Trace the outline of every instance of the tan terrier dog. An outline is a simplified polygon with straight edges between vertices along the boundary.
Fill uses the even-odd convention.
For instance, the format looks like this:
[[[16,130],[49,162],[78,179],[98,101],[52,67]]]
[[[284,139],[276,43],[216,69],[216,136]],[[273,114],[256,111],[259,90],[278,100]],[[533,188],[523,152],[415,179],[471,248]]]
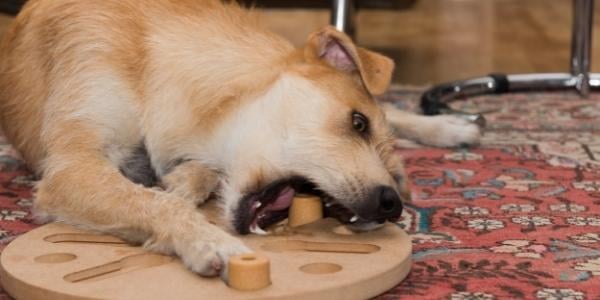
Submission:
[[[238,238],[209,223],[197,207],[216,192],[230,228],[239,234],[262,233],[266,227],[285,218],[293,196],[299,191],[323,195],[331,215],[359,230],[369,230],[400,216],[407,193],[401,162],[393,152],[393,141],[385,115],[398,134],[432,145],[445,146],[477,142],[481,133],[477,126],[452,116],[425,117],[380,107],[372,96],[384,93],[390,82],[394,63],[386,57],[355,46],[346,35],[329,27],[311,34],[305,47],[297,50],[289,42],[265,29],[253,12],[219,1],[181,0],[29,0],[7,34],[0,49],[0,119],[5,132],[35,173],[41,176],[35,200],[35,210],[56,220],[114,234],[132,242],[143,243],[149,250],[178,255],[191,270],[205,276],[222,275],[229,256],[249,251]]]

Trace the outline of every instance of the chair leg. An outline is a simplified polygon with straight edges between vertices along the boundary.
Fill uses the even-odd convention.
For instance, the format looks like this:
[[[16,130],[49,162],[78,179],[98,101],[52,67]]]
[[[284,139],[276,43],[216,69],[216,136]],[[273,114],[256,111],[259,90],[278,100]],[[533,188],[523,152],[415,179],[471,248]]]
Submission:
[[[355,4],[354,0],[332,0],[331,19],[331,25],[335,26],[339,30],[344,32],[354,39],[355,33],[355,25],[354,21],[355,13]]]
[[[571,48],[571,74],[577,78],[576,88],[582,97],[586,97],[589,95],[590,87],[589,81],[590,65],[590,58],[593,20],[594,2],[593,0],[573,0],[573,22]]]
[[[594,0],[573,0],[573,28],[571,62],[571,73],[499,74],[491,74],[487,76],[460,81],[439,84],[425,91],[421,98],[421,107],[424,113],[430,115],[445,113],[461,113],[452,110],[448,104],[453,101],[484,94],[497,94],[509,92],[520,92],[546,90],[577,90],[582,97],[588,97],[590,90],[600,89],[600,73],[590,73],[590,67],[593,19],[593,8]],[[477,115],[469,115],[471,119]]]

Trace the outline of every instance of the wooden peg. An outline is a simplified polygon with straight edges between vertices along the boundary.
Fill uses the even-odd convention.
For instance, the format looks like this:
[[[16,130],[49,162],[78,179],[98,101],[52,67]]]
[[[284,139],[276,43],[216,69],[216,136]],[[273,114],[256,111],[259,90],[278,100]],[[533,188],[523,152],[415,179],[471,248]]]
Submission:
[[[306,224],[314,222],[323,218],[323,211],[321,199],[319,197],[315,196],[299,194],[294,199],[290,208],[289,213],[288,225],[291,227],[297,227]]]
[[[229,286],[235,289],[243,291],[249,291],[258,290],[266,287],[271,284],[270,273],[270,263],[268,258],[252,253],[248,254],[244,254],[235,256],[230,258],[228,264],[228,270]]]

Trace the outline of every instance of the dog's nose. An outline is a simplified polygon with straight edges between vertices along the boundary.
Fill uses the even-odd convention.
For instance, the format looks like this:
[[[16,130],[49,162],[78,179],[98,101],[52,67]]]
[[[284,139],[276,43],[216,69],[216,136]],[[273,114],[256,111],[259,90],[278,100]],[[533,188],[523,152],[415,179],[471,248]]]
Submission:
[[[388,220],[392,220],[394,221],[400,217],[403,209],[403,207],[401,199],[397,192],[392,188],[388,186],[380,185],[382,186],[377,186],[370,191],[368,201],[363,201],[360,206],[356,208],[357,214],[363,219],[371,221],[376,221],[382,223]]]
[[[378,218],[385,218],[398,217],[402,214],[403,206],[401,200],[398,194],[395,190],[390,187],[386,186],[379,186],[375,188],[374,195],[376,203],[378,203]]]

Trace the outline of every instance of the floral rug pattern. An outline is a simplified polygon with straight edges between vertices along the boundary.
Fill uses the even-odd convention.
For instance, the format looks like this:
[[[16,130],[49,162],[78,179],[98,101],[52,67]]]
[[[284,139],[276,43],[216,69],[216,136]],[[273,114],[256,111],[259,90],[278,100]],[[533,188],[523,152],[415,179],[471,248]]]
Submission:
[[[400,223],[412,236],[414,265],[409,277],[398,287],[378,298],[388,299],[600,299],[600,160],[600,124],[596,121],[600,113],[600,94],[595,94],[588,100],[582,100],[572,93],[537,93],[479,97],[465,102],[457,102],[454,108],[474,112],[485,112],[488,125],[481,146],[473,149],[431,149],[400,141],[398,153],[405,157],[408,177],[411,183],[413,199]],[[414,109],[419,94],[398,92],[388,95],[388,99],[408,109]]]
[[[405,141],[398,141],[398,155],[404,156],[414,201],[408,205],[399,224],[412,235],[414,267],[405,281],[377,299],[575,299],[600,299],[600,124],[595,121],[600,115],[600,94],[595,94],[588,100],[582,100],[572,93],[537,93],[480,97],[456,104],[458,109],[486,112],[488,126],[481,146],[471,149],[439,149],[424,147]],[[34,228],[31,217],[33,179],[8,143],[0,136],[0,249],[21,234]],[[409,110],[416,108],[418,92],[398,90],[389,93],[385,98]],[[4,294],[0,293],[0,299],[10,299]]]

